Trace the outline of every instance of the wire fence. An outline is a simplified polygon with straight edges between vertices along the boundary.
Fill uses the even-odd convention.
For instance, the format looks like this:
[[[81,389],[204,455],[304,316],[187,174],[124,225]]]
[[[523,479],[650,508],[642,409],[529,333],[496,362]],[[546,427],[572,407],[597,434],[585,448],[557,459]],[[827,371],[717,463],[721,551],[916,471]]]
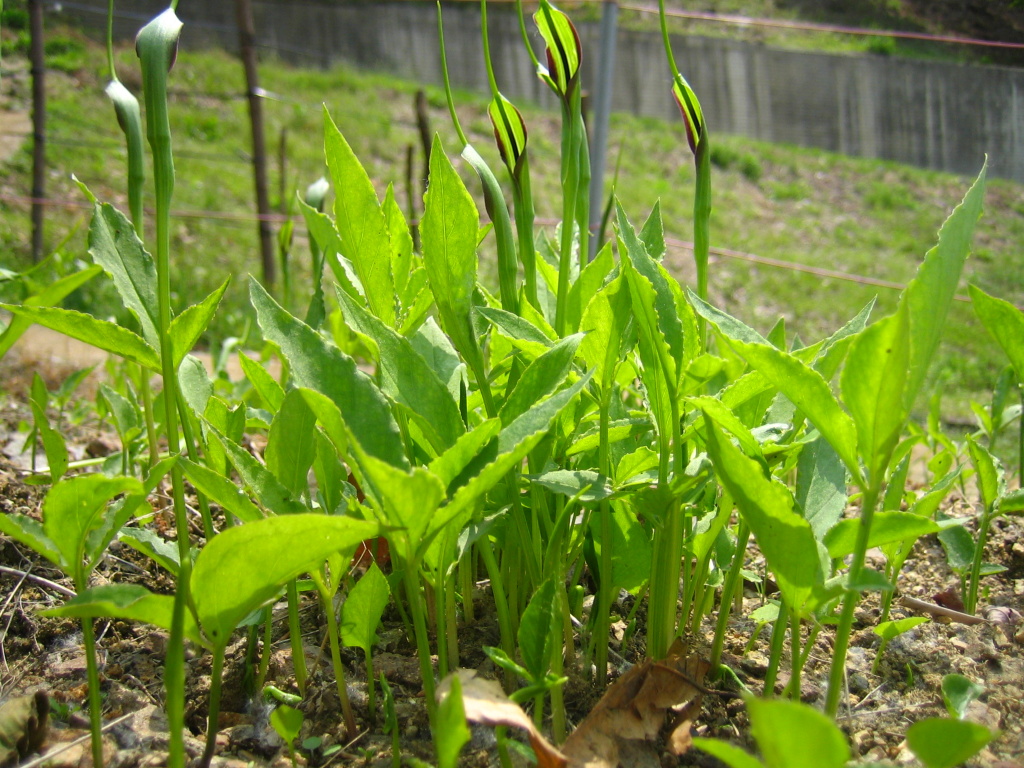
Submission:
[[[674,9],[667,12],[672,17],[713,24],[784,29],[801,32],[887,37],[982,47],[1024,49],[1024,43],[988,40],[896,30],[884,30],[787,20],[758,18],[736,15]],[[711,247],[714,256],[807,275],[898,291],[906,286],[902,283],[785,260],[775,259],[723,247]],[[259,214],[254,211],[227,211],[196,209],[180,209],[173,212],[174,218],[211,221],[215,223],[266,222],[279,225],[294,218],[280,213]],[[58,110],[61,121],[76,126],[76,137],[50,132],[46,134],[46,141],[56,145],[123,151],[123,143],[110,139],[92,139],[81,135],[96,130],[79,116]],[[17,206],[42,206],[46,208],[89,209],[89,205],[83,201],[26,195],[0,194],[0,203]],[[234,154],[186,150],[175,152],[179,158],[208,162],[235,164],[251,164],[253,159],[250,152],[240,149]],[[168,92],[173,99],[205,99],[228,102],[245,100],[249,94],[192,89],[174,88]],[[85,3],[61,1],[50,6],[105,16],[107,10]],[[225,33],[237,33],[235,26],[193,19],[189,25]],[[149,19],[146,13],[117,10],[114,15],[119,20],[143,23]],[[658,8],[642,4],[618,3],[619,8],[643,14],[658,14]],[[293,98],[261,89],[258,95],[275,101],[311,106]],[[692,243],[667,237],[666,244],[677,250],[692,250]],[[31,139],[32,131],[0,131],[0,137]],[[445,0],[452,4],[476,4],[476,0]],[[511,4],[516,0],[489,0],[501,4]],[[281,45],[266,45],[260,46],[281,51]],[[8,76],[13,70],[3,69],[0,76]],[[969,301],[968,297],[956,296],[959,301]]]

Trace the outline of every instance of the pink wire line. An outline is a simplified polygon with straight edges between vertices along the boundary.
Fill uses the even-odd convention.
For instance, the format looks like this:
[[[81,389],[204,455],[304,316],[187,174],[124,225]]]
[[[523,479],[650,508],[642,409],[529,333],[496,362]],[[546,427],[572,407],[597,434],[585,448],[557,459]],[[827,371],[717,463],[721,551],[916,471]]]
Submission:
[[[907,31],[881,30],[808,22],[756,18],[730,14],[719,14],[698,11],[666,10],[666,16],[694,20],[727,24],[835,33],[850,35],[890,37],[977,46],[994,47],[1013,49],[1024,49],[1024,43],[985,40],[981,39]],[[649,14],[658,14],[659,10],[655,7],[623,3],[619,3],[619,8]]]

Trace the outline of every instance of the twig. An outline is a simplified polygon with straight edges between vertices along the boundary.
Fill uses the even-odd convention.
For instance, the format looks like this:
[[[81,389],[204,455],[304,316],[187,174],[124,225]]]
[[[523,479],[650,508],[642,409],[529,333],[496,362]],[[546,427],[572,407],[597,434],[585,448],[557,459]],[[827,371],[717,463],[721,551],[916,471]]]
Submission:
[[[73,598],[78,595],[72,590],[57,583],[36,575],[4,566],[0,566],[0,573],[21,577],[23,579],[27,579],[66,596],[66,597]]]
[[[91,734],[87,733],[82,736],[58,748],[50,750],[36,758],[25,763],[20,764],[19,768],[35,768],[40,765],[58,755],[79,744],[91,739]],[[124,715],[104,725],[101,730],[105,732],[111,729],[122,722],[136,714],[135,711]]]
[[[0,660],[2,660],[5,670],[9,671],[6,656],[3,645],[14,617],[13,611],[7,621],[0,636]],[[10,593],[3,606],[0,610],[0,615],[6,613],[11,603],[25,581],[28,577],[28,571],[20,579],[18,583]]]
[[[905,606],[912,609],[945,617],[962,624],[971,625],[985,624],[990,622],[983,618],[953,610],[936,604],[930,603],[906,596],[902,596],[899,601]]]

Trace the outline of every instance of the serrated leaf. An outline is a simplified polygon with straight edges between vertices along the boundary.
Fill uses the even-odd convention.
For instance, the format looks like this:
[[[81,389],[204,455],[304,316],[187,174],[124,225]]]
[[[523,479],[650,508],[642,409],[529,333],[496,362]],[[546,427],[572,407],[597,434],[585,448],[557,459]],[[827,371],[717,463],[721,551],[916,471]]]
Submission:
[[[414,348],[411,342],[388,327],[361,307],[342,291],[337,291],[338,302],[346,321],[356,331],[370,337],[377,345],[379,352],[378,372],[383,392],[401,406],[413,417],[436,451],[440,452],[451,446],[465,430],[458,407],[447,386]]]
[[[114,618],[145,623],[170,631],[173,610],[174,596],[155,594],[138,584],[107,584],[88,589],[57,608],[39,612],[47,616],[85,619],[98,618]],[[190,613],[186,612],[184,620],[185,638],[201,645],[198,629]]]
[[[858,449],[867,469],[869,481],[879,486],[908,415],[903,407],[904,391],[910,359],[910,344],[908,320],[905,308],[902,304],[896,314],[875,322],[861,333],[852,344],[841,378],[842,397],[856,425]]]
[[[577,350],[583,338],[583,334],[574,334],[561,340],[527,366],[513,389],[507,396],[499,411],[499,417],[504,425],[508,425],[542,398],[554,392],[565,383]]]
[[[91,315],[71,310],[49,307],[35,307],[0,304],[5,309],[29,321],[46,327],[115,355],[139,364],[152,371],[159,372],[161,368],[158,352],[138,335],[112,322],[97,319]]]
[[[197,616],[204,634],[215,647],[224,647],[238,623],[248,614],[276,595],[285,584],[301,574],[317,568],[331,555],[380,534],[382,528],[376,523],[346,517],[305,513],[287,516],[267,518],[224,530],[212,539],[199,553],[192,571],[191,588]]]
[[[957,289],[961,272],[969,251],[974,228],[982,212],[986,182],[987,158],[985,164],[961,203],[952,212],[939,231],[937,245],[929,250],[917,274],[901,295],[901,302],[908,305],[911,345],[909,371],[904,397],[904,411],[909,412],[924,382],[927,371],[941,339],[947,315]]]
[[[300,496],[309,489],[308,474],[316,455],[316,418],[298,390],[292,390],[285,397],[271,424],[264,456],[267,468],[295,497]]]
[[[542,679],[550,668],[553,643],[561,627],[557,620],[558,612],[558,600],[555,590],[555,580],[550,578],[543,582],[531,598],[521,617],[517,637],[518,643],[524,666],[530,674],[533,681]]]
[[[199,303],[188,307],[171,321],[168,331],[172,352],[173,364],[176,370],[185,356],[189,354],[207,328],[209,323],[217,309],[229,282],[227,279],[222,285]]]
[[[95,206],[89,230],[89,251],[94,260],[109,274],[124,304],[139,321],[143,338],[154,349],[159,349],[157,285],[157,272],[152,256],[146,251],[131,222],[119,211],[109,204],[103,203]]]
[[[50,306],[55,305],[101,272],[101,266],[93,265],[61,278],[24,300],[23,306]],[[10,321],[0,334],[0,358],[4,357],[10,349],[31,325],[32,321],[24,317],[16,315]]]
[[[331,346],[314,330],[289,314],[269,296],[254,279],[250,284],[250,293],[264,337],[278,345],[291,367],[297,385],[321,392],[334,402],[342,414],[351,433],[369,454],[400,467],[408,466],[399,431],[386,399],[367,376],[358,370],[354,361],[335,347]]]
[[[760,465],[745,456],[720,431],[709,414],[705,414],[708,452],[720,481],[727,488],[755,536],[788,604],[805,615],[816,603],[815,590],[824,585],[825,573],[820,552],[809,523],[794,510],[792,498],[785,486],[766,478]]]
[[[341,243],[341,252],[349,259],[359,277],[367,301],[373,313],[390,328],[396,325],[395,286],[392,271],[392,250],[387,220],[379,202],[371,180],[325,108],[324,113],[325,151],[328,167],[335,192],[335,222]]]

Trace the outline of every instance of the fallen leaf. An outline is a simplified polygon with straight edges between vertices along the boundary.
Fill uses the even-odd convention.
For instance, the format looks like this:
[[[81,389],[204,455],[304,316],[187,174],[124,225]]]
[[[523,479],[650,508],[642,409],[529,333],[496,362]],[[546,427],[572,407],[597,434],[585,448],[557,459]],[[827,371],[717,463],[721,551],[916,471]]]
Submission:
[[[952,586],[947,589],[932,596],[934,601],[938,605],[961,613],[965,612],[965,607],[956,587]]]
[[[686,655],[681,645],[677,642],[666,659],[657,662],[648,660],[631,668],[611,686],[589,715],[569,737],[563,746],[563,750],[572,768],[616,768],[620,765],[633,765],[637,748],[657,756],[656,739],[668,721],[674,724],[669,739],[669,747],[679,755],[688,748],[689,730],[688,719],[699,710],[702,681],[708,669],[708,663],[694,655]],[[686,713],[680,723],[680,708],[685,708]],[[628,751],[632,756],[627,763],[624,756]]]
[[[47,694],[41,690],[32,695],[19,697],[6,702],[0,708],[0,766],[12,765],[32,753],[40,750],[47,736],[48,728],[49,700]]]
[[[537,758],[539,768],[563,768],[568,764],[565,755],[547,741],[521,707],[510,700],[496,681],[480,678],[474,670],[459,669],[440,682],[437,693],[440,700],[449,694],[451,677],[457,675],[461,684],[464,709],[467,720],[492,726],[508,726],[525,730]]]

